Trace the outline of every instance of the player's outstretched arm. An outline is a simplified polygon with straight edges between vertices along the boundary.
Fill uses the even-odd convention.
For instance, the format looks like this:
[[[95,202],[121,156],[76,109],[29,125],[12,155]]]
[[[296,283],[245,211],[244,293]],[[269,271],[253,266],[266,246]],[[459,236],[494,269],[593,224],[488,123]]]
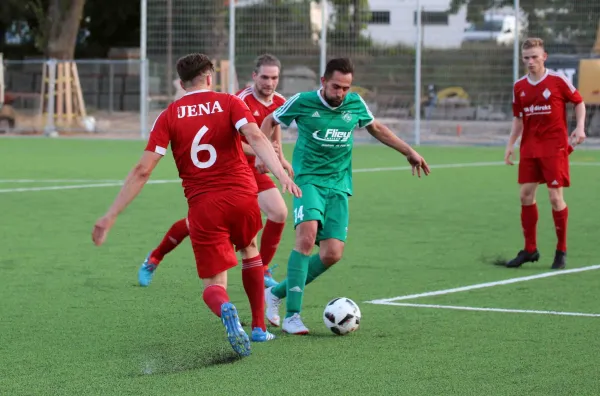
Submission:
[[[103,244],[111,227],[112,227],[117,217],[131,202],[139,193],[148,180],[154,168],[162,157],[159,153],[145,151],[139,161],[129,173],[121,189],[113,203],[104,216],[99,219],[96,223],[93,230],[92,237],[93,242],[98,246]]]
[[[586,106],[585,108],[585,102],[581,102],[575,106],[576,123],[576,128],[571,134],[571,145],[574,146],[583,143],[586,137],[585,132]]]
[[[514,165],[514,147],[516,142],[521,135],[523,131],[523,122],[522,118],[518,117],[514,117],[512,123],[511,129],[511,133],[508,140],[505,152],[505,157],[504,159],[506,164],[510,165]]]
[[[398,137],[388,128],[375,119],[372,123],[366,126],[367,131],[375,138],[386,145],[405,155],[412,168],[412,172],[414,176],[415,170],[420,178],[421,175],[421,168],[426,176],[430,173],[430,169],[424,158],[419,155],[410,145]]]
[[[301,191],[295,184],[287,174],[282,166],[276,153],[272,145],[264,134],[255,123],[248,123],[240,128],[240,132],[243,133],[247,140],[255,152],[257,157],[262,160],[279,181],[282,187],[282,192],[290,191],[294,196],[299,197],[301,196]]]
[[[264,134],[267,138],[271,139],[275,132],[275,128],[280,124],[274,119],[273,114],[274,113],[271,113],[264,119],[260,127],[260,128]]]

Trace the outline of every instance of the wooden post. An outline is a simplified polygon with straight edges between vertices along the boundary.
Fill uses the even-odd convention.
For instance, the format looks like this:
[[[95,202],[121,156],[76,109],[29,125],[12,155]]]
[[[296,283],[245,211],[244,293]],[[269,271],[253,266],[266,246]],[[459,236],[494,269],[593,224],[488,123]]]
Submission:
[[[69,61],[60,61],[56,63],[56,72],[55,85],[53,90],[49,89],[49,77],[50,73],[48,69],[49,64],[44,62],[42,77],[41,100],[40,99],[42,115],[48,112],[48,92],[55,92],[54,109],[50,109],[53,113],[55,124],[58,129],[66,127],[70,129],[78,124],[81,125],[83,118],[87,116],[77,66],[75,62]]]

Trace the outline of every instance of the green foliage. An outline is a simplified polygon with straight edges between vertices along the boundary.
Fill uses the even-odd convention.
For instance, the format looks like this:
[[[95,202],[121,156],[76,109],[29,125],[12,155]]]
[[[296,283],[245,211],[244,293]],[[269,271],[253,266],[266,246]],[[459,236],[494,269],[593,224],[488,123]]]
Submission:
[[[564,0],[521,0],[520,7],[527,16],[528,20],[528,35],[542,37],[547,43],[560,42],[568,42],[576,45],[579,52],[589,52],[594,43],[600,17],[600,5],[596,2]],[[514,4],[513,0],[452,0],[448,11],[455,14],[462,6],[467,6],[467,17],[469,21],[475,22],[480,21],[483,17],[482,13],[490,8],[510,6]]]

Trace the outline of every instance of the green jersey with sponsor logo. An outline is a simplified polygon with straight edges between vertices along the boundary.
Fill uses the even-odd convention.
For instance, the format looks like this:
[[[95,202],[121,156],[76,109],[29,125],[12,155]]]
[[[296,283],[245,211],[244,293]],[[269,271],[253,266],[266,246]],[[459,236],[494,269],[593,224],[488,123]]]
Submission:
[[[289,126],[295,120],[298,128],[298,136],[294,151],[292,164],[295,174],[295,181],[297,185],[309,184],[339,190],[352,196],[352,157],[353,135],[354,130],[357,126],[362,128],[373,122],[374,118],[363,99],[357,93],[351,92],[347,94],[342,104],[338,107],[333,108],[325,101],[319,90],[296,94],[272,114],[276,122]]]

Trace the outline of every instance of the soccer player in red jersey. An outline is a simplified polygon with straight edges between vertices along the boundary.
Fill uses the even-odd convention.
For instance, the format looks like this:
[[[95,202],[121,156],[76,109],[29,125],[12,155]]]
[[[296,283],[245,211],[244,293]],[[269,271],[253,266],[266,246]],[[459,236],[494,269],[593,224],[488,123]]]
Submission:
[[[198,273],[204,284],[203,299],[212,312],[221,318],[233,349],[242,356],[250,354],[250,340],[240,324],[236,308],[230,301],[227,292],[227,271],[238,264],[233,244],[242,254],[242,279],[252,312],[252,340],[258,342],[271,340],[275,337],[266,330],[264,316],[264,293],[262,261],[256,245],[256,235],[263,225],[257,198],[257,186],[252,172],[243,153],[239,131],[244,134],[251,147],[280,181],[283,192],[289,191],[296,196],[301,196],[301,192],[284,170],[272,145],[258,127],[252,114],[244,102],[237,96],[211,91],[214,68],[209,58],[202,54],[190,54],[177,61],[177,70],[186,95],[173,103],[159,115],[153,126],[147,146],[140,160],[126,178],[124,185],[106,214],[96,222],[92,235],[95,245],[101,245],[118,216],[139,193],[171,143],[174,158],[189,206],[187,220]]]
[[[287,207],[284,200],[270,176],[264,173],[266,170],[262,161],[255,162],[255,154],[242,135],[242,144],[258,187],[258,199],[260,208],[268,217],[262,233],[260,244],[260,253],[263,263],[265,288],[277,285],[269,267],[281,239],[287,215]],[[279,81],[281,62],[271,54],[264,54],[256,59],[253,75],[254,84],[240,91],[236,95],[246,103],[259,126],[266,116],[285,103],[285,98],[275,91]],[[138,271],[138,281],[141,286],[148,286],[158,266],[165,256],[179,245],[189,234],[185,217],[173,224],[163,238],[161,242],[145,259]],[[281,131],[279,127],[274,133],[272,138],[284,169],[293,177],[293,171],[291,165],[285,158],[281,149]]]
[[[519,267],[524,263],[537,261],[540,257],[537,247],[536,234],[538,211],[536,203],[536,193],[538,185],[542,183],[547,184],[558,242],[556,248],[552,269],[563,269],[566,265],[568,208],[563,196],[563,188],[570,186],[569,167],[568,156],[575,145],[580,144],[585,140],[584,124],[585,120],[585,105],[581,96],[574,86],[562,75],[546,69],[544,64],[547,57],[542,39],[529,37],[522,45],[522,59],[529,72],[515,83],[513,89],[513,120],[511,133],[505,152],[505,162],[513,166],[515,142],[521,136],[518,181],[520,185],[521,219],[525,242],[525,246],[515,258],[506,263],[506,267]],[[567,124],[566,106],[569,102],[574,104],[577,124],[569,139]]]

